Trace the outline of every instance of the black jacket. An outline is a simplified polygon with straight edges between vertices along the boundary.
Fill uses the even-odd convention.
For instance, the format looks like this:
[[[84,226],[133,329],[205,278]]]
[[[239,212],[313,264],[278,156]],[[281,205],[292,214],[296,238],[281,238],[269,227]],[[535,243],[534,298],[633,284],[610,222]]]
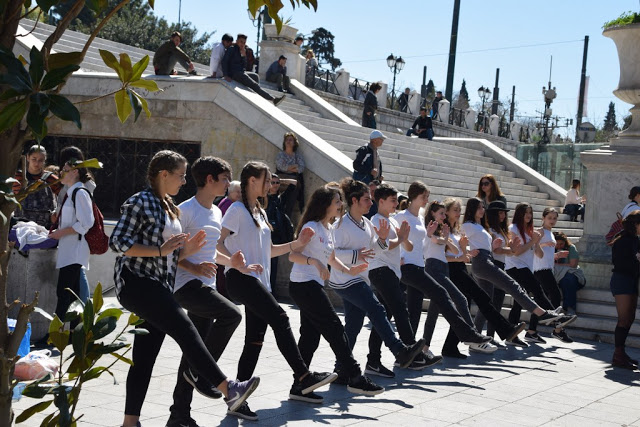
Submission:
[[[233,75],[240,72],[244,72],[246,68],[246,57],[241,56],[240,50],[237,45],[234,44],[227,49],[223,57],[222,62],[222,68],[224,77],[233,77]]]
[[[382,176],[382,164],[379,158],[379,165],[373,165],[373,148],[369,145],[364,145],[356,150],[357,155],[353,163],[354,170],[353,175],[353,179],[369,184],[374,178],[371,174],[371,170],[376,166],[378,169],[378,175],[377,179]]]
[[[636,256],[640,249],[640,241],[637,236],[633,236],[624,231],[620,238],[616,240],[612,248],[612,257],[613,269],[611,271],[629,276],[636,280],[640,277],[640,262]]]

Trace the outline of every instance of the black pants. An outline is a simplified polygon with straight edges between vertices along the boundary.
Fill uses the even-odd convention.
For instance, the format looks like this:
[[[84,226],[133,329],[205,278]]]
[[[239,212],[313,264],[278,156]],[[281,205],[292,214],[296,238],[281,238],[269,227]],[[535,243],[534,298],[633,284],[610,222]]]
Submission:
[[[118,298],[123,307],[145,320],[139,327],[147,329],[150,334],[142,335],[135,335],[133,347],[133,365],[129,370],[126,387],[125,415],[139,416],[148,388],[154,364],[166,334],[170,335],[179,345],[190,367],[216,386],[223,382],[226,378],[207,349],[195,326],[174,298],[172,292],[160,283],[148,278],[138,277],[125,268],[122,273],[125,284],[121,290]]]
[[[174,293],[174,297],[181,307],[187,310],[187,314],[194,325],[211,355],[216,361],[220,358],[234,332],[242,320],[241,312],[234,304],[219,293],[213,288],[204,284],[198,280],[191,280]],[[189,365],[184,355],[180,363],[176,385],[173,395],[174,403],[170,409],[172,413],[188,416],[190,412],[190,404],[192,400],[193,388],[184,378],[183,373]]]
[[[540,285],[529,268],[511,268],[505,271],[511,277],[526,290],[527,293],[533,294],[534,300],[542,309],[549,310],[555,309]],[[522,309],[522,306],[515,300],[509,315],[509,320],[513,323],[519,322]],[[538,316],[532,313],[531,313],[529,328],[529,330],[537,331]]]
[[[276,73],[267,77],[267,81],[278,84],[278,89],[283,89],[288,92],[290,91],[290,80],[289,76],[284,75],[280,73]]]
[[[303,360],[293,335],[287,314],[257,278],[240,273],[237,269],[230,268],[226,274],[228,292],[232,299],[245,305],[245,322],[246,328],[244,348],[238,363],[238,373],[237,378],[242,381],[247,380],[253,375],[262,347],[267,326],[271,326],[273,330],[279,350],[294,372],[296,378],[300,378],[309,371]]]
[[[543,270],[539,270],[533,273],[536,279],[537,279],[552,304],[553,308],[560,306],[562,301],[562,296],[560,288],[551,269],[547,269]]]
[[[393,317],[395,321],[396,328],[401,339],[405,345],[411,345],[415,343],[415,333],[410,321],[407,305],[407,298],[405,290],[405,286],[401,285],[400,281],[394,272],[389,267],[379,267],[369,271],[368,275],[375,294],[384,307],[389,321]],[[372,328],[369,339],[369,346],[368,363],[375,365],[379,364],[381,359],[381,352],[382,340],[374,328]]]
[[[67,288],[71,289],[76,295],[79,295],[79,289],[80,277],[82,266],[81,264],[71,264],[59,269],[56,294],[57,296],[57,302],[55,312],[59,319],[64,322],[65,315],[71,303],[75,298],[73,294],[67,290]]]
[[[315,281],[289,282],[289,289],[290,296],[300,309],[300,338],[298,342],[298,348],[306,365],[310,366],[313,356],[319,345],[321,335],[328,342],[344,372],[351,378],[361,376],[361,370],[351,351],[344,328],[322,285]]]
[[[457,310],[446,289],[438,283],[420,267],[412,264],[401,265],[402,281],[407,287],[407,303],[411,324],[414,331],[417,329],[422,309],[422,302],[425,295],[431,299],[431,302],[437,304],[442,314],[449,323],[459,338],[464,341],[472,341],[479,336],[475,328],[467,323]]]
[[[246,72],[239,72],[234,74],[232,78],[236,81],[246,86],[251,89],[265,99],[271,101],[276,99],[260,87],[259,82],[259,78],[256,73]]]

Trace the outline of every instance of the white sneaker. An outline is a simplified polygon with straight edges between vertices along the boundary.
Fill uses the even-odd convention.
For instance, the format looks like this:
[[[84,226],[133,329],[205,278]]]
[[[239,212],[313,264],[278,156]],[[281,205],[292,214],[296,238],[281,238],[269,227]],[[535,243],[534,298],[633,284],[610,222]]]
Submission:
[[[496,351],[497,351],[498,347],[490,343],[469,343],[469,351],[474,352],[488,354],[492,353]]]

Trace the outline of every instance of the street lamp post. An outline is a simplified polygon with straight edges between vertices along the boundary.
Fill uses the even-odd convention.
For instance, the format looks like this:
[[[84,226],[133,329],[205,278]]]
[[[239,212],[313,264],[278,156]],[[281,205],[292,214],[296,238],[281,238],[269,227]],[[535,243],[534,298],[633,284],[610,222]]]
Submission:
[[[480,120],[482,120],[482,124],[483,130],[484,132],[485,124],[485,103],[487,99],[491,96],[491,92],[488,87],[481,86],[478,90],[478,95],[481,99],[482,100],[482,104],[481,111],[478,118],[478,130],[480,130]]]
[[[261,35],[262,17],[265,11],[263,7],[263,9],[258,10],[257,14],[254,16],[248,8],[247,12],[252,23],[257,29],[256,48],[255,52],[255,56],[258,57],[259,55],[259,51]]]
[[[392,97],[390,108],[393,109],[395,100],[395,93],[396,75],[404,68],[405,62],[401,57],[396,57],[391,53],[386,60],[388,66],[393,73]]]

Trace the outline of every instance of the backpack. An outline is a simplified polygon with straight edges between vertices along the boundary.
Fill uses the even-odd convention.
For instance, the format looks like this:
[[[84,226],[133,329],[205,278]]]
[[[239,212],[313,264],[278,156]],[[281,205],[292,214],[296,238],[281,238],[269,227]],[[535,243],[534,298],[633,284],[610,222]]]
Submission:
[[[609,232],[605,235],[605,239],[608,246],[612,246],[616,237],[619,233],[623,231],[623,226],[622,222],[623,218],[621,214],[617,211],[617,220],[611,224]]]
[[[90,254],[99,255],[104,254],[108,249],[109,238],[104,231],[104,219],[103,215],[96,204],[89,190],[83,187],[79,187],[74,190],[72,194],[72,200],[75,210],[75,199],[77,191],[82,189],[88,192],[91,199],[94,219],[94,223],[93,225],[84,236],[89,246]],[[78,240],[82,239],[82,235],[78,235]]]

